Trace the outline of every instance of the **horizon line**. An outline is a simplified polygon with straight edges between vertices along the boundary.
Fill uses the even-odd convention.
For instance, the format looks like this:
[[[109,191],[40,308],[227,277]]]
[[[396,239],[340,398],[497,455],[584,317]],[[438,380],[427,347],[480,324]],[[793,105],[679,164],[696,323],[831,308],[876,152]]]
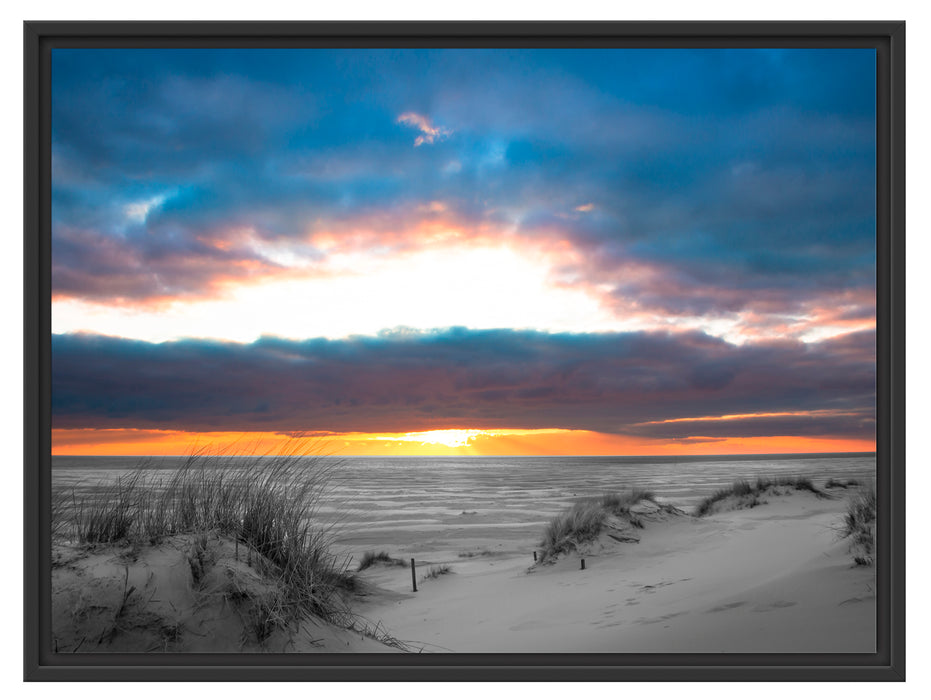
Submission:
[[[361,454],[298,454],[276,453],[251,454],[247,453],[235,454],[212,453],[194,454],[141,455],[125,454],[52,454],[51,457],[80,457],[93,458],[97,457],[116,458],[152,458],[255,457],[336,458],[434,459],[439,458],[472,459],[499,458],[656,458],[676,459],[686,458],[709,458],[772,457],[802,457],[814,455],[876,455],[876,450],[847,451],[748,453],[696,454],[606,454],[602,455],[584,454],[527,454],[523,455],[505,454],[421,455],[414,454],[408,455],[389,454],[383,455]]]

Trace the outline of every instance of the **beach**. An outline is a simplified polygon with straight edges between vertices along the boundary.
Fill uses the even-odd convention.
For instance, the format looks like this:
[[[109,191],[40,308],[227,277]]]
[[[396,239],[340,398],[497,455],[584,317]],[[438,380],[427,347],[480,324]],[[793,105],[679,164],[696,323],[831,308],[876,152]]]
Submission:
[[[572,456],[496,457],[339,457],[308,458],[307,462],[319,462],[332,469],[325,499],[317,505],[316,516],[335,527],[336,546],[357,563],[365,551],[389,549],[398,556],[445,560],[456,559],[460,552],[486,549],[528,557],[547,521],[577,499],[630,488],[646,488],[683,510],[690,510],[705,496],[731,484],[734,479],[782,476],[806,476],[819,483],[832,478],[874,479],[876,458],[873,453],[804,455],[747,455],[735,457],[576,457]],[[148,472],[166,477],[186,461],[184,457],[52,457],[52,494],[87,496],[104,484],[130,476],[140,465]],[[234,469],[253,460],[246,456],[203,460]]]
[[[382,623],[394,634],[427,651],[481,652],[748,653],[873,652],[876,608],[873,568],[854,567],[845,541],[839,537],[841,501],[821,500],[809,494],[798,493],[770,499],[768,504],[697,519],[687,515],[646,524],[638,543],[622,543],[584,556],[586,569],[580,570],[581,554],[569,554],[553,564],[533,566],[530,556],[479,556],[421,565],[449,564],[453,572],[421,583],[417,594],[411,592],[410,571],[382,566],[365,577],[378,588],[359,612]]]
[[[430,678],[534,676],[516,655],[559,654],[548,675],[638,665],[637,677],[661,678],[667,666],[700,678],[778,676],[872,678],[900,669],[900,458],[889,459],[888,395],[899,389],[876,301],[889,298],[895,242],[881,235],[889,210],[887,146],[891,114],[876,87],[897,86],[864,29],[842,47],[815,42],[718,51],[689,40],[647,49],[610,40],[611,26],[588,43],[525,31],[491,42],[455,29],[454,46],[388,35],[374,42],[220,50],[57,50],[37,58],[43,76],[39,181],[53,201],[27,268],[52,283],[36,373],[27,387],[26,534],[26,676],[99,677],[147,677],[163,665],[191,678],[225,670],[265,677],[349,677],[353,666],[400,678],[420,666]],[[382,654],[447,654],[396,662]],[[114,655],[139,655],[135,672]],[[305,654],[372,656],[315,659]]]
[[[331,545],[353,582],[341,595],[346,607],[336,616],[278,625],[280,594],[269,582],[258,552],[222,533],[171,536],[153,544],[80,546],[60,540],[53,549],[53,638],[62,651],[149,651],[410,652],[749,653],[873,652],[876,632],[875,568],[856,564],[851,537],[844,537],[844,517],[859,488],[873,473],[873,456],[830,456],[815,458],[696,461],[686,468],[670,463],[667,470],[679,469],[678,487],[655,490],[619,518],[610,514],[600,535],[547,557],[541,544],[545,523],[574,504],[595,501],[624,475],[626,482],[664,481],[658,465],[591,459],[568,471],[564,460],[531,464],[512,460],[509,470],[489,461],[464,466],[452,461],[426,472],[423,465],[387,471],[356,463],[378,487],[363,495],[360,483],[344,473],[336,492],[356,505],[354,510],[322,502],[319,516],[338,525]],[[735,471],[748,476],[818,472],[812,491],[773,484],[751,498],[724,498],[699,517],[702,500],[726,484],[722,477]],[[59,491],[86,482],[64,468],[56,472]],[[359,569],[366,556],[384,552],[384,559]],[[251,624],[261,612],[262,626]]]

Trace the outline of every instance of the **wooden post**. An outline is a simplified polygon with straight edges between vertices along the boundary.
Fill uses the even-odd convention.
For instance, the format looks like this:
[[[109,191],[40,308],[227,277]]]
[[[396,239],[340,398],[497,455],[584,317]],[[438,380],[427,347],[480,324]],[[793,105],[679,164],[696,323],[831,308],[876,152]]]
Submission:
[[[411,568],[412,582],[413,592],[417,592],[416,571],[415,566],[415,562],[414,558],[411,558]]]
[[[583,557],[581,560],[581,570],[585,570],[585,560]]]
[[[535,562],[537,562],[537,553],[534,549],[533,554],[534,563]]]

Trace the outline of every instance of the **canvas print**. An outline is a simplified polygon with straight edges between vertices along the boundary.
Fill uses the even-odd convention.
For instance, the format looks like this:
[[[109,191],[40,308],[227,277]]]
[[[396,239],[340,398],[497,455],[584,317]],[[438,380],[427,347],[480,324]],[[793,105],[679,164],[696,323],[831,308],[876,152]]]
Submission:
[[[873,653],[876,648],[876,55],[873,49],[53,49],[51,60],[52,278],[51,643],[57,653],[658,653]]]

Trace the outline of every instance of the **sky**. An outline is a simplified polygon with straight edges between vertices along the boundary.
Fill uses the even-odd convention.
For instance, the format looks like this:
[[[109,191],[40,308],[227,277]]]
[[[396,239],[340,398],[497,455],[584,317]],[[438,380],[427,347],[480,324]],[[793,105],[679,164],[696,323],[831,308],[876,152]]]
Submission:
[[[52,50],[52,445],[55,454],[183,454],[199,447],[272,451],[300,440],[340,454],[697,454],[868,451],[875,449],[875,57],[872,50],[175,50]]]

